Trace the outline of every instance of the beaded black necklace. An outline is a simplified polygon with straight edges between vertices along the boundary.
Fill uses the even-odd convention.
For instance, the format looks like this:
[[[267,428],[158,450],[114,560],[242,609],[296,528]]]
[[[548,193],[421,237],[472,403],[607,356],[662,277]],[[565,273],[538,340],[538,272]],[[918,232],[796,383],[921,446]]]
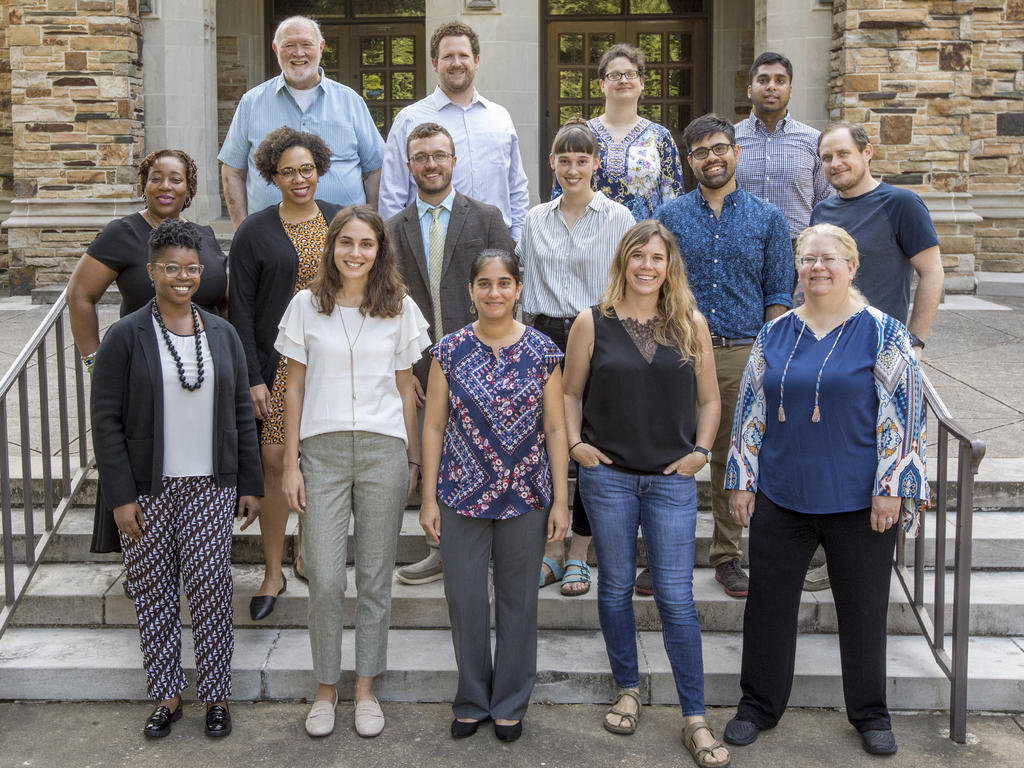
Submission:
[[[193,328],[196,351],[197,369],[197,379],[192,385],[186,381],[183,362],[177,351],[170,334],[165,324],[155,299],[151,303],[153,315],[159,327],[164,340],[176,365],[181,386],[187,391],[194,391],[200,388],[204,379],[202,346],[201,345],[201,332],[198,312],[196,306],[190,303],[193,321]]]

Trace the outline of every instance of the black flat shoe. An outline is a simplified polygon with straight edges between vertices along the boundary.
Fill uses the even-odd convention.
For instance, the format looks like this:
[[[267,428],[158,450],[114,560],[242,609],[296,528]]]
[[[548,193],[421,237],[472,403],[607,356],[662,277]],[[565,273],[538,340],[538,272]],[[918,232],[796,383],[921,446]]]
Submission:
[[[274,609],[277,597],[287,590],[287,580],[282,572],[283,585],[276,596],[263,595],[251,597],[249,609],[250,615],[253,621],[258,621],[263,619],[270,615]]]
[[[485,718],[480,720],[465,722],[456,718],[452,721],[450,730],[452,738],[457,739],[468,738],[476,733],[481,724],[490,718]]]
[[[229,735],[232,729],[232,725],[230,713],[226,706],[214,705],[207,708],[206,714],[205,735],[211,737],[221,737]]]
[[[520,739],[523,729],[521,721],[511,725],[503,725],[495,722],[494,727],[495,734],[498,739],[503,741],[510,742]]]
[[[897,744],[892,730],[886,729],[879,729],[877,730],[868,730],[861,733],[863,747],[866,752],[876,755],[891,755],[897,753]]]
[[[179,701],[177,708],[173,712],[167,707],[162,705],[157,706],[144,725],[143,732],[146,737],[151,738],[161,738],[166,736],[170,733],[172,724],[181,719],[183,714],[182,703]]]

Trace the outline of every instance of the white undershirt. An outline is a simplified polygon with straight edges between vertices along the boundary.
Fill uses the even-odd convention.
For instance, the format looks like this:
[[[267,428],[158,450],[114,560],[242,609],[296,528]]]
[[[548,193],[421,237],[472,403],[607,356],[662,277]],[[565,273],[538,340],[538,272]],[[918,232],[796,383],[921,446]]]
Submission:
[[[203,357],[204,379],[198,390],[186,391],[181,385],[176,364],[171,355],[155,318],[152,319],[159,346],[163,386],[163,475],[167,477],[203,477],[213,475],[214,397],[214,367],[206,332],[200,334]],[[170,332],[170,338],[182,362],[187,383],[194,383],[197,377],[195,340],[193,335],[182,336]]]
[[[300,109],[303,113],[308,110],[314,99],[316,94],[315,92],[319,85],[314,86],[308,89],[298,89],[286,84],[287,88],[292,95]]]

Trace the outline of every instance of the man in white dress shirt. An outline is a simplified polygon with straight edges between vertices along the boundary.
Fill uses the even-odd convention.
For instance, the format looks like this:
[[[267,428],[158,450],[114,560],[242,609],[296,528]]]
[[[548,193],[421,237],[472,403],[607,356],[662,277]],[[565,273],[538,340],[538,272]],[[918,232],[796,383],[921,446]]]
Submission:
[[[417,186],[408,170],[406,142],[409,132],[418,125],[429,122],[441,124],[452,136],[458,161],[452,179],[454,188],[464,196],[498,207],[513,240],[518,240],[529,202],[528,181],[523,168],[518,139],[510,114],[505,108],[482,97],[473,86],[480,59],[479,39],[474,30],[462,22],[452,21],[439,26],[432,35],[430,46],[431,63],[439,81],[435,91],[423,99],[402,109],[394,120],[387,139],[380,184],[379,211],[383,218],[390,219],[416,200]]]

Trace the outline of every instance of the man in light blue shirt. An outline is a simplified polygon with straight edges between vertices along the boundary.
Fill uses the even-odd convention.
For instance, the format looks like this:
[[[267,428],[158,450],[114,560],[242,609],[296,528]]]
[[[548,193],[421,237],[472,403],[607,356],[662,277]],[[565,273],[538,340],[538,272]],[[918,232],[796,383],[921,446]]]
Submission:
[[[296,15],[281,22],[274,35],[273,47],[282,73],[245,93],[239,103],[219,155],[225,199],[235,229],[247,215],[281,201],[278,187],[266,183],[254,167],[254,153],[267,133],[283,125],[320,136],[331,150],[331,167],[319,180],[316,198],[342,205],[367,203],[376,207],[384,149],[384,143],[364,101],[350,88],[326,77],[319,65],[325,42],[316,21]]]
[[[452,135],[458,160],[452,180],[456,190],[474,200],[496,206],[500,211],[513,240],[518,240],[529,202],[528,182],[522,163],[518,139],[510,114],[505,108],[482,97],[472,85],[479,66],[479,38],[470,26],[454,21],[441,25],[432,35],[430,47],[431,63],[440,80],[434,92],[423,99],[402,109],[395,118],[388,136],[380,187],[380,214],[387,220],[415,202],[418,188],[407,167],[406,139],[412,129],[423,123],[438,123]]]

